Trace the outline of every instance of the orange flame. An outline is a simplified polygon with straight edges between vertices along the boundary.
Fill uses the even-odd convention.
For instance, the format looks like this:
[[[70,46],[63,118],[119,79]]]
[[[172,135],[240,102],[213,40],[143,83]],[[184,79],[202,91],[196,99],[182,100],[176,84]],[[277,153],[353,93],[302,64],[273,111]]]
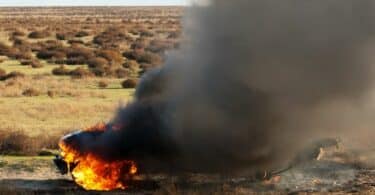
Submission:
[[[133,176],[138,172],[137,167],[135,161],[125,160],[113,161],[109,162],[102,159],[97,156],[93,153],[81,154],[77,151],[63,142],[62,140],[59,144],[61,151],[61,155],[63,159],[67,162],[68,168],[71,172],[72,176],[77,184],[83,187],[84,189],[89,190],[107,191],[117,189],[126,189],[127,187],[126,182]],[[71,171],[71,165],[76,165]],[[98,129],[97,126],[91,129]]]

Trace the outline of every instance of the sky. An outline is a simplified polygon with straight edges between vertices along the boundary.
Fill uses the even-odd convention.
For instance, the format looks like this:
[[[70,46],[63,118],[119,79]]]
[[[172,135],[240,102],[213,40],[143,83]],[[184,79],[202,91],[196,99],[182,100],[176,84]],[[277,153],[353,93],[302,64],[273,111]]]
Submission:
[[[0,6],[108,6],[112,5],[123,6],[134,6],[139,5],[137,6],[158,5],[186,5],[188,0],[0,0]]]

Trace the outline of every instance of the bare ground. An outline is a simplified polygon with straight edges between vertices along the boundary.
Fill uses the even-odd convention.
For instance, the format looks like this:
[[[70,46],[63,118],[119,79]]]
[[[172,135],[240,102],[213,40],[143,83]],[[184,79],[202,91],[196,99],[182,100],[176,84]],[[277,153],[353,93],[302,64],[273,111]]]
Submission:
[[[364,160],[364,157],[354,157],[352,154],[340,152],[333,152],[325,154],[324,160],[311,162],[300,165],[273,178],[267,181],[255,181],[250,178],[231,178],[214,175],[192,174],[181,176],[155,175],[139,176],[132,182],[127,190],[121,191],[104,192],[86,191],[76,185],[69,176],[62,176],[56,171],[52,161],[52,157],[3,157],[0,161],[0,194],[341,194],[345,193],[354,194],[375,194],[375,170],[372,166],[373,162]],[[366,153],[367,159],[372,159],[370,154]],[[358,159],[362,159],[362,163],[358,163]]]

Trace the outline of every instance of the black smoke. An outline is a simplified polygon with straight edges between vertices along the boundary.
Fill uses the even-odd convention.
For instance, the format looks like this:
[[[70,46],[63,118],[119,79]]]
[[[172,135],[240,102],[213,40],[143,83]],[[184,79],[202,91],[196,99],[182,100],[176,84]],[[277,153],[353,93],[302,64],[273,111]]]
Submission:
[[[298,0],[214,0],[209,5],[192,7],[188,9],[184,22],[185,41],[181,49],[171,54],[163,68],[152,71],[145,75],[137,89],[135,100],[128,106],[120,110],[117,116],[109,125],[109,130],[94,138],[94,147],[83,142],[76,145],[85,145],[85,151],[94,151],[110,158],[128,158],[135,159],[147,169],[161,170],[165,168],[174,171],[213,172],[230,173],[272,169],[286,164],[305,145],[319,138],[327,136],[343,136],[349,131],[356,130],[354,124],[364,120],[362,115],[353,116],[350,110],[341,109],[341,105],[366,105],[374,84],[373,63],[371,58],[372,42],[374,35],[374,8],[372,0]],[[121,130],[111,130],[111,124],[121,124]],[[368,136],[375,136],[374,131],[366,131]],[[345,128],[341,129],[345,119]],[[355,113],[362,113],[359,108]]]

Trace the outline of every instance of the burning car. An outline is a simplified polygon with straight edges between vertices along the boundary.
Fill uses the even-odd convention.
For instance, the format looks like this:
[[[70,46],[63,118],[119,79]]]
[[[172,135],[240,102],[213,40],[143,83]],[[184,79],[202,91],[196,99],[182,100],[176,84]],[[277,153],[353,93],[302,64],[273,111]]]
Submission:
[[[86,190],[96,190],[105,191],[117,189],[126,189],[127,187],[126,183],[137,173],[137,166],[135,161],[118,159],[116,160],[103,158],[92,152],[84,151],[81,144],[88,139],[93,142],[104,132],[102,128],[97,128],[89,130],[80,131],[64,136],[61,140],[59,144],[61,151],[60,155],[55,157],[54,162],[61,174],[70,174],[75,182]]]

